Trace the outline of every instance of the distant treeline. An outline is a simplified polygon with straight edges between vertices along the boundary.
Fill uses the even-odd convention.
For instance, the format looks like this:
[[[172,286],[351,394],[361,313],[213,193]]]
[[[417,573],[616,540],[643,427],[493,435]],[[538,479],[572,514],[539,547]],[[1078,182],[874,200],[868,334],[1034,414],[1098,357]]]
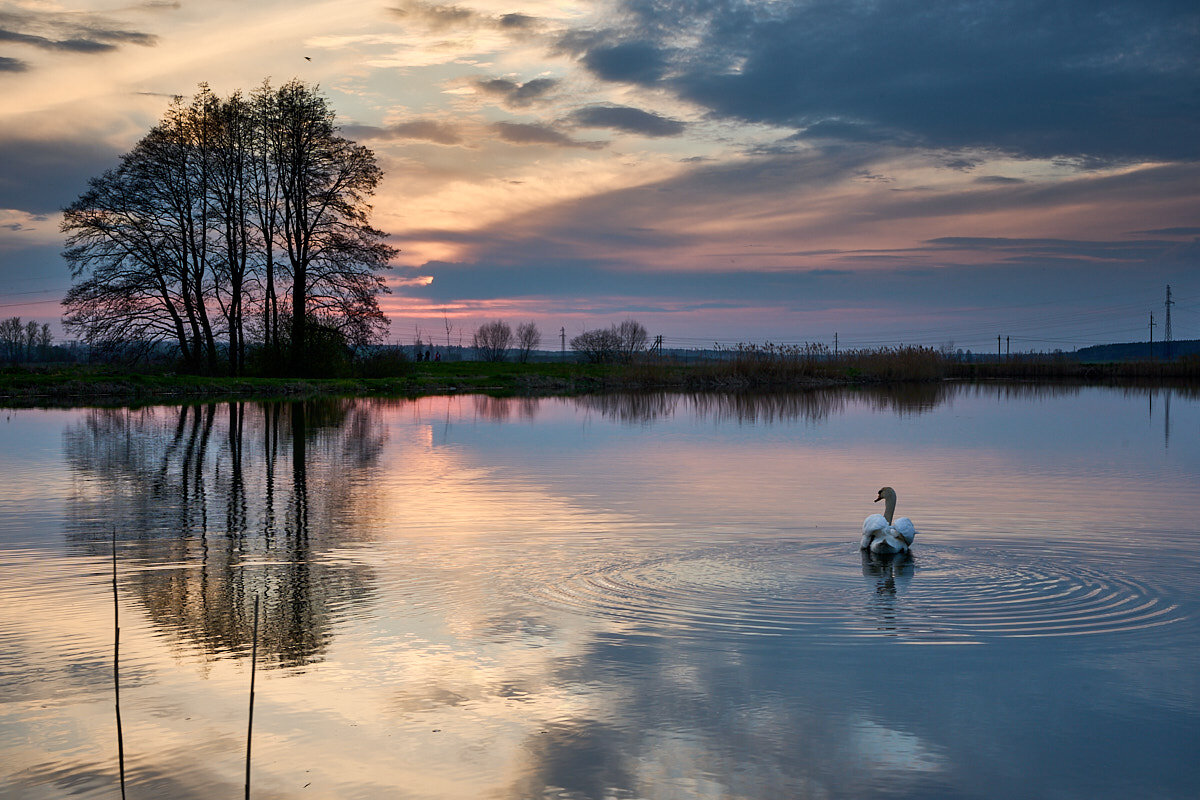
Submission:
[[[1076,358],[1082,361],[1104,362],[1113,361],[1133,361],[1163,359],[1168,360],[1200,356],[1200,339],[1166,342],[1139,342],[1099,345],[1082,348],[1071,354]]]

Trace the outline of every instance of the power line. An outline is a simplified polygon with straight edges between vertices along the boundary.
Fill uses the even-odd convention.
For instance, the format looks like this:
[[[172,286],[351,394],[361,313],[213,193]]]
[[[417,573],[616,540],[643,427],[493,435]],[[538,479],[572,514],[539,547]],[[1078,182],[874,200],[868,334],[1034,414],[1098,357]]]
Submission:
[[[60,300],[43,300],[41,301],[31,301],[11,303],[0,304],[0,308],[37,305],[46,304],[60,304]]]
[[[1165,318],[1164,353],[1166,358],[1170,359],[1173,339],[1172,333],[1171,306],[1175,303],[1172,299],[1172,292],[1170,284],[1166,285]]]

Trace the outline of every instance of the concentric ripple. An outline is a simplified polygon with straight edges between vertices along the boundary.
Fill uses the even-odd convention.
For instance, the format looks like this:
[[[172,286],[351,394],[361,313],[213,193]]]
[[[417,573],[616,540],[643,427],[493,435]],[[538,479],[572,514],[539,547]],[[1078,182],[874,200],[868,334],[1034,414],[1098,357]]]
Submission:
[[[917,644],[978,644],[996,638],[1060,637],[1121,634],[1180,622],[1185,617],[1165,593],[1118,570],[1079,562],[1066,554],[994,553],[924,547],[909,560],[887,561],[862,555],[845,545],[795,546],[750,549],[709,550],[585,572],[539,591],[540,600],[557,607],[671,633],[733,633],[750,636],[805,632],[824,642],[843,642],[887,637]]]

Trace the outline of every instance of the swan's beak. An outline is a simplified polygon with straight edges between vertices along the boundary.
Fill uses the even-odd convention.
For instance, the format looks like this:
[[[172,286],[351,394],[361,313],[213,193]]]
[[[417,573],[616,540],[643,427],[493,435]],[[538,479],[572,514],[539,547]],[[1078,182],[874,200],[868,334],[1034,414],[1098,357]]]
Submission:
[[[878,495],[876,499],[872,502],[878,502],[883,499],[882,495]]]

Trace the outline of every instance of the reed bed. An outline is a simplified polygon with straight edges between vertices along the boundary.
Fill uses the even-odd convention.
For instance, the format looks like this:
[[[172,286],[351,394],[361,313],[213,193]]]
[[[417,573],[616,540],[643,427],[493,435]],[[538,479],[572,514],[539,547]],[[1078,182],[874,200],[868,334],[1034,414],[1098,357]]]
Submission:
[[[834,351],[822,344],[782,345],[767,343],[718,348],[716,357],[685,363],[671,357],[643,358],[606,375],[605,388],[743,389],[805,387],[835,384],[929,382],[945,380],[986,381],[1157,383],[1200,384],[1200,357],[1159,360],[1085,362],[1060,354],[1024,354],[992,359],[965,360],[932,347],[902,346]]]
[[[1098,362],[1089,362],[1048,354],[1035,354],[1008,357],[996,360],[969,362],[952,362],[948,377],[969,380],[1065,380],[1100,381],[1200,381],[1200,357],[1192,356],[1169,360],[1149,360]]]
[[[938,380],[948,377],[948,362],[936,349],[918,346],[904,346],[834,352],[824,344],[782,345],[766,344],[741,344],[723,351],[721,357],[697,368],[709,379],[718,382],[724,379],[752,386],[770,386],[800,383],[885,382]]]

